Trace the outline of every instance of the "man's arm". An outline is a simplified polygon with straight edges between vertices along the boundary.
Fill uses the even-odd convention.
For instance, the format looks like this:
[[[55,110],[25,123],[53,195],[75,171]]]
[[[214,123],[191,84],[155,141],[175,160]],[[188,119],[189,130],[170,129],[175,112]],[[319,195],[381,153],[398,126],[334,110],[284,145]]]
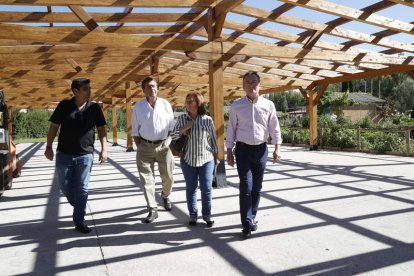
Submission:
[[[236,112],[234,106],[232,106],[230,111],[229,118],[227,125],[227,129],[226,142],[227,152],[226,156],[227,156],[226,160],[228,165],[232,167],[234,166],[234,160],[233,149],[235,140],[237,123],[237,118],[235,112]]]
[[[54,140],[56,136],[59,129],[60,125],[55,123],[51,123],[47,134],[47,139],[46,148],[44,154],[47,159],[52,161],[54,157],[54,154],[52,146]]]
[[[99,160],[101,163],[106,161],[108,157],[107,150],[107,136],[106,125],[98,127],[97,126],[98,135],[101,145],[101,151],[99,155]]]

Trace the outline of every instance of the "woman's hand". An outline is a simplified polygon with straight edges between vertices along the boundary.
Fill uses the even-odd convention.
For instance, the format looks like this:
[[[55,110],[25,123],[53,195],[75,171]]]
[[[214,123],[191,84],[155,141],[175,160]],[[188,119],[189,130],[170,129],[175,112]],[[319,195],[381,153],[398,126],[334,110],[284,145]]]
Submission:
[[[191,120],[180,129],[180,134],[186,134],[189,132],[187,131],[191,129],[193,125],[193,121]]]

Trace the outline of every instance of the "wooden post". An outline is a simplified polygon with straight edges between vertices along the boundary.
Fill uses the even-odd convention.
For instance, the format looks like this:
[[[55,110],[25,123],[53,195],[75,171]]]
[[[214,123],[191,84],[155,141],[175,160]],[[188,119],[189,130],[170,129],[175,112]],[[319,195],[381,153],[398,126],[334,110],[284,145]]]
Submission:
[[[127,150],[125,151],[129,152],[134,151],[133,146],[132,133],[131,135],[132,129],[132,95],[131,84],[128,80],[125,84],[126,98],[126,111],[127,131]]]
[[[227,185],[224,158],[224,104],[223,81],[223,69],[221,40],[216,38],[214,34],[214,30],[213,26],[215,21],[214,10],[210,9],[208,13],[208,27],[209,41],[213,41],[213,59],[209,61],[209,87],[210,113],[215,124],[218,147],[218,157],[220,161],[216,168],[215,180],[214,187],[224,187]]]
[[[112,146],[118,146],[117,137],[117,112],[116,101],[115,97],[112,97],[112,126],[113,138],[113,142]]]
[[[358,151],[362,151],[362,134],[361,127],[358,127],[357,131],[358,147]]]
[[[12,123],[13,115],[12,109],[8,109],[7,120],[7,127],[8,133],[10,136],[11,137],[13,133]],[[2,115],[4,116],[7,114]],[[8,141],[8,138],[7,139]]]
[[[309,91],[308,109],[309,119],[309,130],[310,146],[310,150],[316,150],[318,149],[317,140],[318,135],[317,134],[317,105],[314,100],[315,100],[317,94],[315,90],[314,91],[313,89]]]
[[[108,104],[103,103],[102,105],[102,109],[105,120],[106,122],[108,119],[108,108],[109,108]]]
[[[407,129],[405,133],[406,135],[406,155],[409,156],[410,156],[410,134],[411,130],[409,129]]]

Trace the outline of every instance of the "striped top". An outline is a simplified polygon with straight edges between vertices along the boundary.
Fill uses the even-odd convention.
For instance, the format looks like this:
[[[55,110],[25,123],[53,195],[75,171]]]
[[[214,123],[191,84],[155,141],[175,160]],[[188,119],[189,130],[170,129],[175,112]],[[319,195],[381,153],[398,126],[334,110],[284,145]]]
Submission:
[[[188,138],[185,153],[183,157],[186,162],[191,166],[198,167],[214,159],[214,154],[218,153],[218,147],[216,138],[215,129],[213,121],[211,117],[207,115],[198,115],[195,120],[191,129],[188,130]],[[174,128],[171,136],[173,140],[179,139],[180,135],[179,130],[192,119],[188,114],[183,114],[178,117]]]

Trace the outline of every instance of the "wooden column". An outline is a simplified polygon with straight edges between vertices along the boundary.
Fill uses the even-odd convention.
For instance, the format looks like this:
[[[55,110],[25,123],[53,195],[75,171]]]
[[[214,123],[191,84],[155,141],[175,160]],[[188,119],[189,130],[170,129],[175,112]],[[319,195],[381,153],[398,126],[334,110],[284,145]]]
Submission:
[[[134,151],[133,146],[132,133],[131,135],[132,129],[132,95],[131,84],[130,82],[126,82],[125,88],[126,94],[126,111],[127,131],[127,150],[125,151],[129,152]]]
[[[102,105],[102,109],[104,116],[104,117],[107,122],[108,118],[108,108],[109,108],[108,104],[103,103]]]
[[[117,109],[116,104],[117,102],[115,97],[112,97],[112,126],[113,138],[113,142],[112,146],[118,146],[117,137]]]
[[[308,105],[309,125],[309,132],[310,146],[310,150],[317,150],[318,148],[317,139],[318,135],[317,130],[317,105],[314,100],[315,100],[317,94],[315,90],[311,89],[313,90],[310,90],[308,96],[309,96]]]
[[[9,114],[5,114],[2,116],[7,116],[7,125],[8,135],[10,135],[10,137],[11,137],[13,133],[12,122],[14,115],[18,113],[13,112],[13,110],[12,109],[8,109],[7,112]]]
[[[215,124],[218,146],[218,158],[220,159],[220,163],[216,168],[215,181],[214,186],[219,187],[224,187],[227,185],[224,158],[224,104],[223,81],[223,72],[222,49],[221,39],[215,37],[215,32],[213,27],[215,23],[214,10],[210,8],[208,15],[208,20],[207,25],[208,27],[209,41],[213,41],[213,59],[209,61],[209,87],[210,113]]]

